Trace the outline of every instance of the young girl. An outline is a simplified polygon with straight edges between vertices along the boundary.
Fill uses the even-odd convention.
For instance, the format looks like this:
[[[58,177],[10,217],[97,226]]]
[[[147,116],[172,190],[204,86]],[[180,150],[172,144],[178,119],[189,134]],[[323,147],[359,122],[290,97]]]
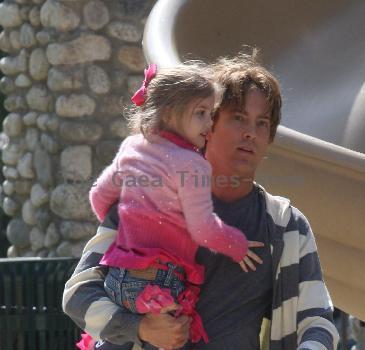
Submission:
[[[198,246],[203,246],[229,257],[238,263],[247,272],[247,266],[253,267],[250,257],[259,263],[259,259],[252,251],[247,257],[248,247],[263,246],[258,242],[247,242],[245,235],[237,229],[223,223],[213,212],[211,196],[211,167],[201,153],[212,124],[212,113],[221,93],[219,88],[213,81],[211,72],[202,64],[191,63],[168,69],[162,69],[156,73],[156,66],[152,65],[145,72],[145,79],[141,88],[131,99],[136,104],[129,112],[129,122],[135,134],[125,139],[111,165],[104,170],[90,191],[90,199],[92,207],[99,220],[103,220],[112,204],[119,200],[118,207],[120,223],[116,240],[105,254],[101,262],[110,267],[105,282],[105,289],[112,300],[132,312],[164,312],[176,310],[176,314],[185,314],[192,317],[190,337],[194,343],[201,339],[209,341],[200,319],[194,308],[199,292],[198,286],[204,281],[204,268],[195,262],[195,256]]]

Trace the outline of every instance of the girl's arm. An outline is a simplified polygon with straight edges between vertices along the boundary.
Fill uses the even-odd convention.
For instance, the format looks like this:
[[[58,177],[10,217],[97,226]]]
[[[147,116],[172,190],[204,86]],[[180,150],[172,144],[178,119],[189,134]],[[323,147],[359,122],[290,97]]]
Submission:
[[[248,243],[244,234],[239,230],[231,226],[225,224],[213,211],[213,206],[211,196],[211,186],[207,183],[208,178],[211,178],[211,168],[208,162],[203,159],[193,160],[185,165],[181,164],[180,170],[176,170],[176,178],[178,190],[178,194],[182,207],[188,229],[194,241],[200,245],[218,252],[230,257],[236,262],[240,262],[247,253]]]

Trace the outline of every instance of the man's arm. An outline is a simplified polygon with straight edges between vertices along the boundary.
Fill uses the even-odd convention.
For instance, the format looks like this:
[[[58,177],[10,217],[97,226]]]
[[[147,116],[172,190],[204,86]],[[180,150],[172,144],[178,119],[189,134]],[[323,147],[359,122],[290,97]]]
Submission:
[[[106,339],[112,343],[122,345],[128,342],[133,342],[141,346],[141,340],[162,348],[181,348],[187,340],[189,329],[189,321],[186,316],[176,319],[169,315],[143,316],[124,311],[109,299],[104,289],[104,280],[107,272],[107,268],[98,264],[103,255],[115,238],[118,221],[117,205],[114,205],[108,213],[104,221],[99,227],[96,235],[86,244],[81,258],[73,274],[66,284],[63,296],[63,310],[79,327],[96,339]]]
[[[333,322],[333,305],[325,284],[323,278],[317,249],[313,233],[307,220],[297,209],[293,208],[293,214],[299,230],[299,242],[300,246],[299,259],[299,291],[297,321],[298,345],[298,350],[332,350],[337,349],[337,345],[339,338],[337,330]]]

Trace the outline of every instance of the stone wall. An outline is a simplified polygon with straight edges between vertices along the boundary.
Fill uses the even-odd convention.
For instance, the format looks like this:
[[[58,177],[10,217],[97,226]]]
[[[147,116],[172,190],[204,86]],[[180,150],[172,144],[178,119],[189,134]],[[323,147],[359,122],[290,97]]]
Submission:
[[[6,95],[4,105],[9,113],[2,124],[9,141],[2,153],[4,181],[2,185],[2,204],[4,212],[12,218],[7,228],[7,236],[11,244],[7,256],[79,256],[85,243],[95,232],[96,222],[88,203],[88,190],[103,167],[111,161],[121,141],[128,133],[122,114],[122,106],[141,83],[143,70],[145,66],[141,45],[143,25],[155,0],[8,0],[0,4],[0,24],[3,28],[0,37],[0,49],[7,54],[0,62],[0,68],[4,75],[0,83],[1,92]]]

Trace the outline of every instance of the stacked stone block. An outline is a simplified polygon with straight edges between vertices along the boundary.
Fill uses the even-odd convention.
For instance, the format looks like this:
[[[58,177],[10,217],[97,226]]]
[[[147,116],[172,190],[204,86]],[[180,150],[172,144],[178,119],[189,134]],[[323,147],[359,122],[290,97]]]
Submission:
[[[145,63],[141,47],[143,24],[155,0],[8,0],[0,4],[0,24],[3,28],[0,37],[0,49],[7,54],[0,62],[3,77],[0,82],[0,89],[6,96],[4,104],[9,113],[4,120],[3,129],[9,140],[2,152],[4,182],[2,186],[2,206],[6,214],[12,217],[7,229],[7,235],[11,245],[7,256],[80,256],[84,244],[95,232],[97,224],[88,204],[88,192],[93,182],[102,169],[111,161],[122,139],[128,135],[127,126],[122,114],[124,104],[141,83]]]

